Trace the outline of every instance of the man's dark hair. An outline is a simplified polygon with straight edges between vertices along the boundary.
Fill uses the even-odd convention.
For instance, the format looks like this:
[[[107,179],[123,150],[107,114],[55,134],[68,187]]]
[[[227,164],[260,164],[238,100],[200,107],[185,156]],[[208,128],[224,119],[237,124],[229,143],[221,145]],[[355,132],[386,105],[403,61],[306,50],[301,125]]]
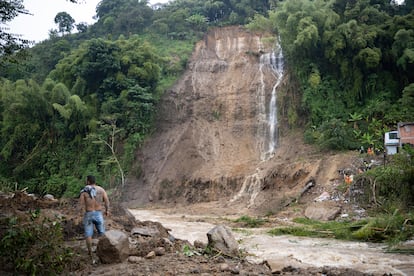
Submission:
[[[91,184],[95,184],[96,182],[95,177],[92,175],[88,175],[87,177],[87,181]]]

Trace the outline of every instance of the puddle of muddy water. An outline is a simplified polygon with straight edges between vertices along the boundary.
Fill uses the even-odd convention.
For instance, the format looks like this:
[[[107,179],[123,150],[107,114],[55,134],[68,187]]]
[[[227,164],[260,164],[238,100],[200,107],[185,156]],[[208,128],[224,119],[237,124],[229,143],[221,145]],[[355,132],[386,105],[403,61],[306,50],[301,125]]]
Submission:
[[[358,242],[351,242],[328,239],[288,236],[271,236],[267,233],[267,229],[260,228],[256,229],[249,229],[246,231],[233,231],[234,236],[240,243],[240,248],[249,253],[247,259],[252,262],[259,263],[266,261],[273,261],[289,265],[300,267],[305,267],[314,266],[319,267],[326,266],[352,268],[363,272],[379,274],[390,273],[393,275],[399,275],[414,276],[414,255],[394,254],[384,253],[385,246],[382,244],[377,244]],[[172,214],[164,212],[161,210],[153,210],[131,209],[131,213],[140,221],[157,221],[164,225],[164,227],[171,229],[170,234],[179,239],[187,240],[192,243],[197,240],[207,243],[207,238],[206,233],[216,225],[205,222],[207,217],[182,214]]]

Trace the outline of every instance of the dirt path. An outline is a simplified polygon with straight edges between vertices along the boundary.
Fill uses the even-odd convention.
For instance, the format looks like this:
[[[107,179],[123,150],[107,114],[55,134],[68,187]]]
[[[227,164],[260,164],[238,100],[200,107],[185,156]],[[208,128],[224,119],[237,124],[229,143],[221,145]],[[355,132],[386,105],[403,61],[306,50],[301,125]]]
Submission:
[[[383,275],[388,272],[394,275],[414,275],[414,255],[409,255],[384,253],[384,245],[358,242],[348,242],[329,239],[322,239],[288,236],[271,236],[266,233],[267,229],[263,228],[250,229],[232,232],[240,243],[240,247],[250,254],[248,260],[255,263],[266,261],[275,264],[279,263],[284,265],[288,264],[299,268],[330,266],[344,268],[349,268],[376,275]],[[192,243],[196,240],[207,242],[206,233],[218,223],[225,223],[228,217],[213,215],[193,215],[188,213],[173,213],[171,209],[167,210],[157,209],[150,210],[132,209],[132,214],[139,220],[143,221],[148,220],[161,222],[166,228],[171,229],[170,233],[177,238],[187,240]]]

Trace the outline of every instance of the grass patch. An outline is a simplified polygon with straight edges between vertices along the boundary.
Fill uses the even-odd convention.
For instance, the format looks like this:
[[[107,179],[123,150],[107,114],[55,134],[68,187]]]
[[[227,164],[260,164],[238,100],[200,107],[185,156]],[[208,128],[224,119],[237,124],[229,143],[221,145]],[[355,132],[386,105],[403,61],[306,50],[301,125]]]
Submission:
[[[297,218],[292,221],[302,225],[279,228],[270,229],[269,234],[274,235],[286,235],[303,236],[325,238],[332,238],[348,240],[353,240],[352,235],[353,231],[362,227],[365,223],[364,221],[350,222],[335,222],[337,221],[324,222],[313,220],[305,218]]]
[[[257,218],[253,218],[249,216],[244,215],[239,218],[234,220],[234,222],[239,223],[241,223],[243,227],[246,227],[253,228],[261,226],[268,221],[267,219]]]
[[[253,232],[243,228],[232,228],[232,231],[235,232],[248,236],[252,235],[253,233]]]
[[[300,225],[296,226],[284,227],[271,229],[268,233],[272,235],[289,235],[328,238],[332,238],[344,240],[366,241],[373,242],[386,242],[393,245],[406,240],[414,235],[414,216],[412,213],[406,214],[400,214],[397,209],[393,214],[383,214],[373,218],[357,221],[346,221],[342,222],[334,221],[324,222],[303,218],[297,218],[293,221]]]

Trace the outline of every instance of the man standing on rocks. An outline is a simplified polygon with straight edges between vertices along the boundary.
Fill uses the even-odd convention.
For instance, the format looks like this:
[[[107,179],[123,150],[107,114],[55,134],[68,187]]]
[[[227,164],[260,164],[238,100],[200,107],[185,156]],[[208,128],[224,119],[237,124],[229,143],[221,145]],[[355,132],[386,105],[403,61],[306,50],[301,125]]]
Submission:
[[[99,235],[105,234],[105,229],[104,220],[102,210],[104,205],[105,211],[105,215],[108,216],[109,214],[109,199],[105,190],[101,187],[96,184],[95,176],[88,175],[86,181],[86,186],[81,190],[79,203],[82,211],[84,211],[83,223],[84,227],[87,248],[89,254],[92,259],[92,238],[95,226],[97,231]]]

